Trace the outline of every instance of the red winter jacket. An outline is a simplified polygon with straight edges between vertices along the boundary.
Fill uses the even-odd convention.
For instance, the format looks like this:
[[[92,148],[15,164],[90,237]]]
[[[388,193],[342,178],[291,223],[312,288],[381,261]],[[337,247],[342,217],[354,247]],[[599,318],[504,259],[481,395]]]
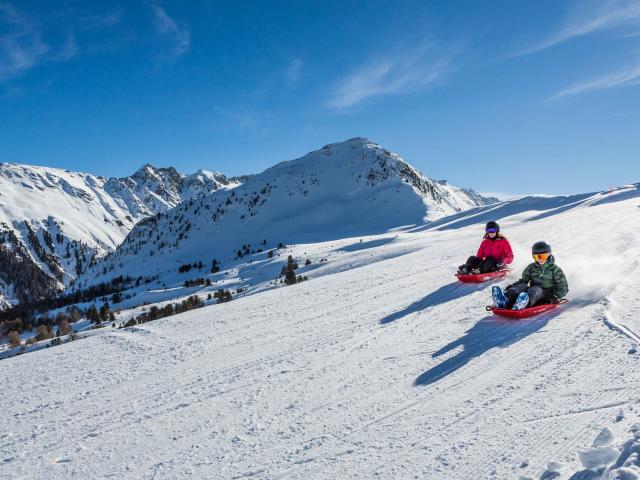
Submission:
[[[485,237],[480,246],[476,256],[481,259],[491,256],[495,257],[497,261],[506,264],[512,263],[514,256],[510,245],[507,239],[502,236],[498,236],[493,240],[487,237]]]

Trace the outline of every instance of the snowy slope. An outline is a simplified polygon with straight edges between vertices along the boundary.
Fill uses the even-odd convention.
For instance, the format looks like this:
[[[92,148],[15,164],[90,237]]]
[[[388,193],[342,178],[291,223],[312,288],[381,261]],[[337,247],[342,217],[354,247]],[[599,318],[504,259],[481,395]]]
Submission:
[[[103,256],[117,247],[137,221],[148,216],[173,208],[182,201],[198,197],[219,189],[237,185],[220,174],[200,170],[194,175],[182,175],[172,168],[159,169],[147,164],[130,177],[108,179],[89,174],[44,167],[0,163],[0,304],[6,297],[14,301],[48,295],[68,284],[96,257]],[[20,271],[26,269],[15,264],[15,258],[28,265],[29,272],[22,277]]]
[[[176,271],[183,264],[200,261],[209,266],[213,259],[223,263],[233,262],[247,244],[250,251],[265,250],[283,243],[313,242],[356,235],[380,233],[392,229],[413,226],[486,203],[482,196],[426,177],[409,165],[399,156],[363,138],[355,138],[344,142],[328,145],[301,158],[280,163],[253,177],[232,191],[219,191],[138,224],[114,254],[107,257],[79,279],[73,288],[83,288],[122,275],[158,275],[165,282],[176,282]]]
[[[113,330],[79,341],[2,361],[0,384],[21,386],[0,390],[5,420],[0,435],[0,478],[287,478],[570,479],[640,479],[636,427],[640,410],[639,336],[640,183],[603,194],[551,199],[529,198],[459,214],[434,225],[403,232],[294,246],[284,252],[300,258],[305,251],[322,252],[332,262],[354,263],[354,268],[316,277],[299,285],[279,288],[123,330]],[[530,244],[540,239],[548,240],[570,283],[569,304],[551,314],[525,321],[503,321],[486,313],[491,285],[514,282],[516,274],[500,282],[471,285],[456,284],[453,269],[477,248],[486,216],[501,216],[501,224],[516,253],[515,270],[520,271],[529,261]]]

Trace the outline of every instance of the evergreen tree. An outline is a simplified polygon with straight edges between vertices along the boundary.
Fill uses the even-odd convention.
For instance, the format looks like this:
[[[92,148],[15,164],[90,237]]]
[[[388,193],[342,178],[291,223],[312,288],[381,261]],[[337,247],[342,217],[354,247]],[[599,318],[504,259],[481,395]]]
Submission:
[[[298,279],[294,271],[298,268],[298,264],[291,255],[289,255],[287,261],[286,267],[283,267],[281,274],[285,276],[284,283],[290,285],[297,283]]]
[[[82,317],[82,313],[78,308],[74,306],[71,311],[71,322],[75,322],[79,321]]]
[[[158,306],[156,305],[152,305],[149,311],[148,318],[150,320],[155,320],[159,318],[160,318],[160,310]]]
[[[292,269],[287,269],[285,276],[285,284],[289,285],[293,285],[297,282],[297,278],[294,270]]]
[[[87,319],[91,321],[93,323],[98,323],[99,321],[99,316],[97,308],[96,308],[94,304],[87,309],[86,315]]]
[[[101,322],[105,322],[109,320],[110,307],[108,303],[105,302],[100,308],[99,313],[99,321]]]
[[[162,309],[162,316],[164,317],[172,315],[175,313],[173,304],[166,304]]]

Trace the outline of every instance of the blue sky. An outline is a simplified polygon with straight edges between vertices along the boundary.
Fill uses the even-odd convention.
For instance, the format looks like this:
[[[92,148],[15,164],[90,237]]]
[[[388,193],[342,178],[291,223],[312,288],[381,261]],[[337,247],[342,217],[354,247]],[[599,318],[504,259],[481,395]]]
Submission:
[[[231,174],[256,173],[280,161],[297,157],[326,144],[362,135],[398,153],[427,175],[484,192],[529,193],[579,193],[640,180],[640,0],[522,1],[246,1],[37,2],[26,0],[0,0],[0,161],[52,166],[112,176],[127,176],[144,163],[177,168],[187,173],[203,168]]]

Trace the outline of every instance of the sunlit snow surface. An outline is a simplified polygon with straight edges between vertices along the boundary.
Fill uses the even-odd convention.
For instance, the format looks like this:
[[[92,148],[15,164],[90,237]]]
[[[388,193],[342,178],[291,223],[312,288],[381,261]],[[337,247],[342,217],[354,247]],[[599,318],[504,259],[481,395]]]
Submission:
[[[527,198],[467,212],[426,225],[379,235],[300,244],[281,251],[280,267],[288,254],[314,260],[306,269],[310,281],[290,287],[255,285],[247,297],[123,330],[112,330],[78,341],[0,361],[2,420],[0,431],[0,478],[291,478],[417,478],[440,479],[639,478],[637,435],[632,431],[640,408],[639,333],[640,192],[636,184],[610,193],[558,198]],[[511,283],[528,262],[531,243],[540,240],[549,242],[568,279],[570,303],[547,315],[524,321],[503,321],[485,312],[491,286]],[[455,283],[454,269],[476,250],[486,219],[498,219],[516,254],[513,274],[502,281],[471,285]],[[246,260],[231,277],[254,264]]]

